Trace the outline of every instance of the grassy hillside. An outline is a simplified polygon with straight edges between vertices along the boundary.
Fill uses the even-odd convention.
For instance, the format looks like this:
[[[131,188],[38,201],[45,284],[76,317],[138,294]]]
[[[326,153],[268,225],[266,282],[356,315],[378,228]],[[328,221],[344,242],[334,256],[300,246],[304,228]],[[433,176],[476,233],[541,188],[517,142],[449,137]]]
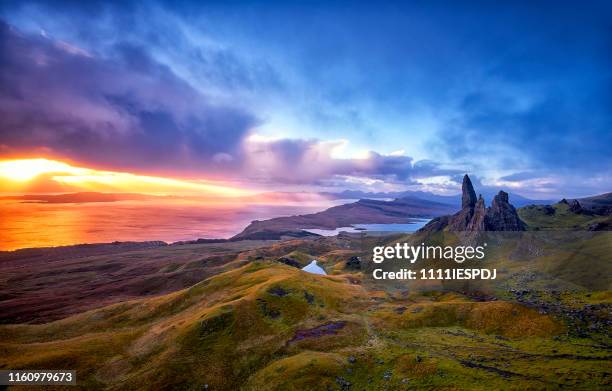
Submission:
[[[209,278],[187,289],[161,296],[116,304],[43,325],[0,325],[0,368],[73,368],[77,370],[80,387],[84,389],[186,389],[258,390],[351,389],[408,389],[417,387],[443,389],[527,389],[580,385],[590,389],[610,386],[609,341],[571,336],[563,320],[514,302],[500,300],[480,302],[457,293],[396,294],[375,289],[360,283],[361,273],[316,276],[272,261],[259,260]],[[609,296],[603,296],[592,301],[609,300]],[[325,267],[335,268],[332,260]]]
[[[58,253],[41,261],[36,254],[24,259],[5,259],[12,275],[4,283],[20,280],[33,308],[54,301],[35,292],[53,292],[54,275],[58,292],[64,292],[60,304],[81,308],[91,304],[93,309],[45,324],[0,324],[0,369],[77,369],[78,388],[120,390],[319,390],[440,389],[444,390],[537,389],[609,389],[612,385],[611,361],[612,243],[609,232],[543,229],[554,226],[574,227],[576,219],[560,206],[551,219],[540,215],[551,211],[520,210],[542,230],[508,233],[480,233],[478,237],[454,233],[372,236],[358,234],[271,242],[248,242],[196,244],[90,254],[91,248],[80,258],[73,248],[68,259]],[[488,241],[487,257],[479,267],[497,268],[499,275],[496,281],[419,281],[373,281],[370,277],[372,247],[403,242],[459,245],[466,241]],[[116,303],[107,306],[102,299],[91,303],[86,292],[97,282]],[[298,270],[315,257],[329,275],[314,275]],[[122,286],[135,295],[121,299]],[[357,264],[346,265],[352,257],[361,257]],[[19,260],[29,267],[19,269]]]
[[[528,226],[528,230],[564,230],[568,229],[587,230],[592,225],[599,222],[612,222],[612,216],[603,216],[587,214],[578,214],[569,210],[569,205],[562,203],[558,203],[553,205],[531,205],[517,209],[519,216]]]

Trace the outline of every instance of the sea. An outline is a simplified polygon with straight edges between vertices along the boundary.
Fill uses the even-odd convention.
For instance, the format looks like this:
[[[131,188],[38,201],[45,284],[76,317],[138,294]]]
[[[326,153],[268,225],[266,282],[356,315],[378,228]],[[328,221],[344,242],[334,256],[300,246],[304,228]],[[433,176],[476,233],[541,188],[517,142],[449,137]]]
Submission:
[[[241,232],[251,221],[298,214],[312,213],[347,202],[347,200],[322,200],[281,204],[210,203],[194,200],[152,200],[74,203],[49,203],[0,200],[0,250],[10,250],[33,247],[43,247],[90,243],[100,243],[118,241],[147,241],[160,240],[168,243],[201,238],[228,238]]]
[[[74,203],[49,203],[18,200],[0,200],[0,251],[37,247],[47,247],[88,243],[103,243],[117,241],[164,241],[169,243],[202,238],[219,239],[231,237],[239,233],[252,221],[299,214],[313,213],[355,200],[313,200],[282,204],[214,203],[185,199],[149,200]],[[362,224],[330,230],[308,230],[326,236],[335,235],[342,231],[357,232],[413,232],[429,220],[420,220],[412,224]]]

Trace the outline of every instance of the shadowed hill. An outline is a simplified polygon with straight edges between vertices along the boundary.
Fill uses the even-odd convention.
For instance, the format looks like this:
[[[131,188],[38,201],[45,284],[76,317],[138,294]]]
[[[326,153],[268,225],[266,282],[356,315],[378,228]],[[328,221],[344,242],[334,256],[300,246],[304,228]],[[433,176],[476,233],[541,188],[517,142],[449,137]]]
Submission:
[[[309,240],[261,241],[241,241],[167,245],[162,242],[128,242],[28,249],[0,253],[0,265],[3,271],[0,275],[0,323],[45,322],[105,305],[146,296],[158,295],[186,288],[210,276],[239,267],[253,260],[267,258],[276,260],[288,256],[291,264],[304,266],[311,259],[320,255],[346,252],[359,247],[359,241],[345,237],[317,237]]]
[[[612,192],[604,194],[588,197],[577,199],[581,206],[587,211],[594,214],[601,215],[612,215]]]
[[[519,209],[518,213],[522,220],[526,222],[529,230],[544,230],[548,231],[559,230],[612,231],[612,192],[598,196],[582,199],[564,200],[552,205],[530,205]]]

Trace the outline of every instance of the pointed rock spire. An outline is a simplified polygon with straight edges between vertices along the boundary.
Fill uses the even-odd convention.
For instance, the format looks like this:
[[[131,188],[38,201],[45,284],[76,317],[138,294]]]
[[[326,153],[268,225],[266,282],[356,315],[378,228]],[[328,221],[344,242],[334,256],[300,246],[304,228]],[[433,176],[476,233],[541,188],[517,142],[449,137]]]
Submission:
[[[462,194],[462,209],[453,215],[440,217],[433,220],[423,227],[420,231],[431,232],[436,232],[446,230],[453,232],[460,231],[469,231],[473,232],[490,231],[523,231],[527,228],[524,222],[520,218],[516,210],[509,202],[509,198],[508,193],[501,191],[495,196],[490,207],[486,208],[484,199],[481,194],[477,199],[470,179],[467,174],[463,177]]]
[[[474,207],[477,201],[476,194],[473,187],[471,180],[467,174],[464,175],[462,186],[462,209]]]

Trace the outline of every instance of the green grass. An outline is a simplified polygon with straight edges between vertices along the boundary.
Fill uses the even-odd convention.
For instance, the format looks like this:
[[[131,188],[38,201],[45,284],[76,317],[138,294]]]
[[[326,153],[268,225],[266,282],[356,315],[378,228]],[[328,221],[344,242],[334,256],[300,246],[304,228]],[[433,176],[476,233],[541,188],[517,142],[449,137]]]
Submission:
[[[533,205],[522,207],[517,210],[519,216],[528,226],[528,230],[542,230],[587,229],[589,225],[601,221],[609,220],[611,216],[600,216],[581,214],[577,214],[569,210],[568,204],[558,203],[551,206],[554,210],[554,214],[548,214],[544,206],[540,205]]]
[[[164,295],[115,304],[42,325],[0,325],[0,368],[76,369],[80,389],[124,390],[155,389],[202,390],[207,384],[210,390],[300,390],[341,389],[341,385],[351,383],[351,389],[512,390],[539,389],[610,389],[612,378],[610,367],[610,332],[579,338],[571,334],[565,318],[540,312],[516,302],[507,289],[536,289],[540,300],[581,310],[585,305],[610,304],[612,297],[609,285],[609,265],[601,261],[609,259],[610,243],[601,234],[569,241],[557,236],[538,236],[527,232],[527,248],[534,244],[545,251],[533,255],[512,238],[491,254],[488,264],[503,269],[501,281],[483,287],[496,294],[499,300],[479,302],[450,289],[410,289],[408,293],[382,285],[369,284],[365,272],[348,272],[341,267],[349,255],[364,253],[333,248],[319,249],[311,242],[301,255],[294,242],[273,244],[274,249],[256,250],[269,256],[209,278],[189,288]],[[302,259],[314,254],[334,275],[318,276],[274,262],[280,252]],[[295,340],[296,333],[334,322],[343,322],[344,326],[334,332]],[[524,273],[538,273],[536,279],[524,280]],[[590,289],[594,280],[600,289]],[[451,236],[439,240],[457,241]],[[561,291],[554,295],[551,286]]]

